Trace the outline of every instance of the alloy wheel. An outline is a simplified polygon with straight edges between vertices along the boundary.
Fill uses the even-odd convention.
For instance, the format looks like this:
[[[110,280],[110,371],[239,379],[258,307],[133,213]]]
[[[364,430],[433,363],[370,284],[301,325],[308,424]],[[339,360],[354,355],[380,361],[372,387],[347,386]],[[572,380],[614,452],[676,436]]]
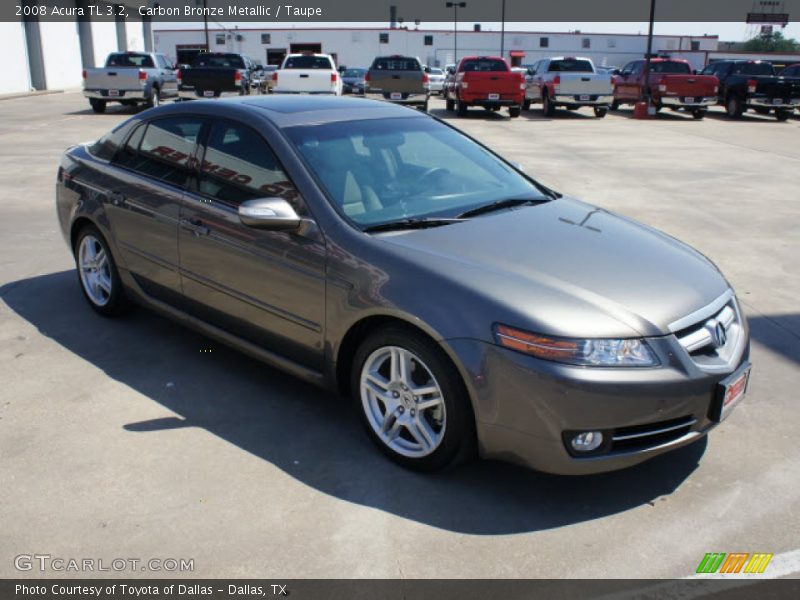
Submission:
[[[80,273],[80,279],[87,296],[93,304],[99,307],[103,307],[109,302],[112,292],[112,278],[110,265],[106,251],[100,241],[90,234],[84,236],[80,243],[78,254],[78,266]]]

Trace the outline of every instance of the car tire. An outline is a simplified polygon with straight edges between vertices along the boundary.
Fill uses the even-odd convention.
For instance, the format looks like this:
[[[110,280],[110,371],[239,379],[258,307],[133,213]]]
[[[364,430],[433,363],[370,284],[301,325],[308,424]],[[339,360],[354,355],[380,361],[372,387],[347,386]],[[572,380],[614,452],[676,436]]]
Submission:
[[[608,112],[608,108],[604,107],[594,107],[594,113],[595,117],[600,118],[604,118]]]
[[[383,453],[397,463],[407,468],[428,472],[453,466],[475,457],[475,419],[463,381],[455,367],[441,348],[424,335],[409,327],[393,325],[377,330],[365,339],[355,354],[351,378],[352,398],[368,435]],[[423,394],[413,394],[423,388],[427,391]]]
[[[420,108],[420,110],[426,113],[429,111],[429,103],[427,100]]]
[[[161,101],[160,90],[158,86],[153,86],[150,94],[147,98],[145,104],[145,108],[151,108],[159,106]]]
[[[780,109],[775,109],[775,117],[779,122],[783,122],[788,120],[792,113],[792,110]]]
[[[692,110],[692,115],[693,119],[698,120],[702,120],[705,116],[707,111],[704,109],[697,109],[693,111]]]
[[[543,93],[542,98],[542,111],[543,115],[549,117],[553,116],[555,109],[550,98],[548,93]]]
[[[618,111],[620,106],[620,103],[616,100],[611,103],[610,108],[611,111]]]
[[[94,112],[100,114],[105,112],[107,104],[105,100],[90,99],[90,106]]]
[[[521,114],[521,106],[517,105],[509,107],[509,117],[512,118],[518,118]]]
[[[467,114],[467,107],[461,100],[457,95],[456,97],[456,112],[459,117],[465,117]]]
[[[112,254],[106,241],[99,229],[93,225],[87,225],[81,229],[76,238],[73,253],[75,260],[79,283],[84,296],[93,310],[106,317],[118,316],[127,312],[131,308],[131,304],[124,291],[117,267]]]
[[[744,112],[744,108],[740,98],[732,94],[726,101],[726,112],[729,118],[736,119],[740,118]]]
[[[531,105],[531,104],[530,100],[527,100],[527,99],[523,101],[522,108],[524,110],[529,110]]]
[[[455,110],[455,104],[453,100],[448,96],[450,95],[445,95],[445,107],[447,111],[451,112]]]

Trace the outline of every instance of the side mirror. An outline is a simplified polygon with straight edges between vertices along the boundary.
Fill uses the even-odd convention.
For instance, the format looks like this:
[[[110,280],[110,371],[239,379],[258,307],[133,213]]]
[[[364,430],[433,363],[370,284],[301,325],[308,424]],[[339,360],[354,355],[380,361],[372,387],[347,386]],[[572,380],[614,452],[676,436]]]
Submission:
[[[239,204],[238,213],[241,222],[246,226],[263,229],[281,231],[297,229],[302,221],[292,206],[285,199],[274,197],[249,200]]]

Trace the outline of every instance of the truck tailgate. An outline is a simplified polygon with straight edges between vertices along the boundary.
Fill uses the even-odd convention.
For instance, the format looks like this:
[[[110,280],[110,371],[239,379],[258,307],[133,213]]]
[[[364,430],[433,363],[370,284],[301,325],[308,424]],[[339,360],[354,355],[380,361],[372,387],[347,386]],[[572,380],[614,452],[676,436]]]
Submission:
[[[334,82],[331,78],[333,72],[326,70],[302,69],[283,69],[277,71],[277,83],[273,91],[284,92],[330,92],[335,89]]]
[[[236,84],[236,75],[239,70],[232,68],[221,68],[193,67],[182,72],[182,83],[184,87],[191,87],[198,91],[212,91],[217,92],[238,90],[240,88]]]
[[[706,97],[715,96],[717,92],[718,80],[715,76],[707,75],[663,74],[654,74],[652,78],[651,86],[668,95],[683,97]],[[666,91],[663,91],[659,86],[664,86]]]
[[[139,68],[113,68],[94,68],[86,69],[86,77],[84,81],[84,89],[95,90],[138,90],[142,88],[139,79]]]
[[[374,70],[370,72],[370,79],[368,85],[371,92],[397,93],[422,94],[426,93],[423,81],[423,72],[411,71]]]
[[[470,95],[477,95],[495,93],[503,95],[512,95],[521,93],[521,86],[522,82],[519,75],[513,72],[489,71],[484,72],[476,71],[464,73],[463,82],[467,84],[466,89]]]
[[[556,93],[566,95],[611,95],[613,92],[610,75],[590,73],[575,73],[559,72],[560,80]]]
[[[757,93],[764,94],[770,98],[778,98],[787,100],[800,98],[800,79],[796,78],[772,77],[752,77],[757,80]]]

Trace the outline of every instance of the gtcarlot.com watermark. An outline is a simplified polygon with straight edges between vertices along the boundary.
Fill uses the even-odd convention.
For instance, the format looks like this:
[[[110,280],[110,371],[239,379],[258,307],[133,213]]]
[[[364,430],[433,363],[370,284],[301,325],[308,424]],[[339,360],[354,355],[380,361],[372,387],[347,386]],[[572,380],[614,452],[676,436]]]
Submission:
[[[61,573],[66,572],[80,573],[101,572],[194,572],[194,559],[176,558],[115,558],[111,559],[95,558],[73,558],[57,557],[47,554],[19,554],[14,559],[14,566],[18,571],[53,572]]]

